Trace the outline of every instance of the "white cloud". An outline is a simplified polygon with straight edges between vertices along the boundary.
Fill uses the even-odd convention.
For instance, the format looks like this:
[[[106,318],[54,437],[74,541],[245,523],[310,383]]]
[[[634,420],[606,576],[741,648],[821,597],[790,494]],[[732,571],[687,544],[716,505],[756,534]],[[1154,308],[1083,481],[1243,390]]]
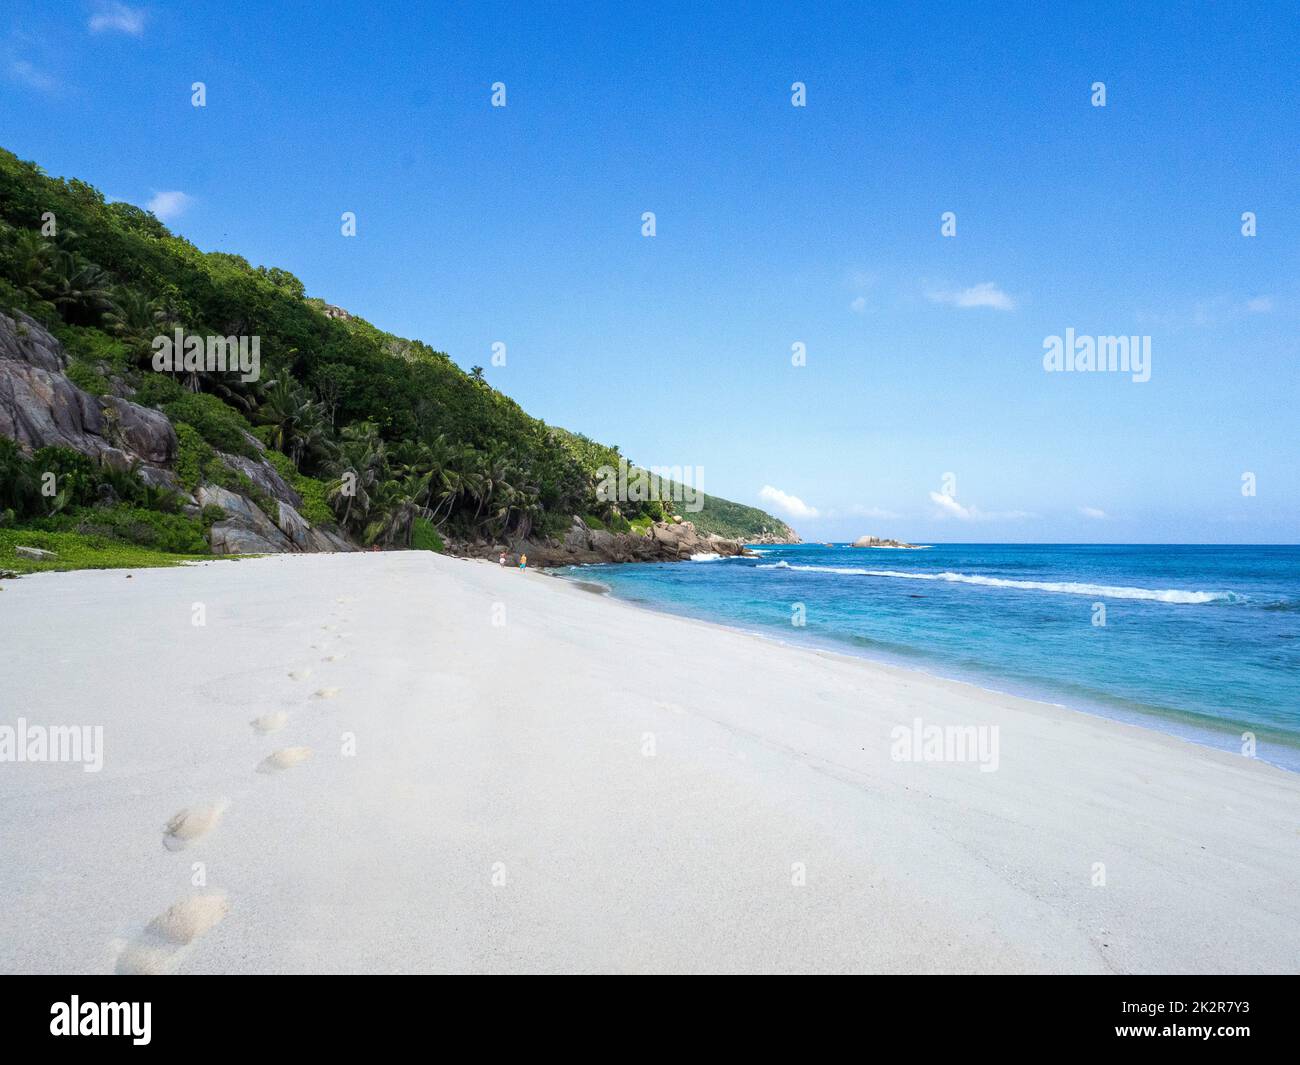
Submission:
[[[146,15],[143,9],[129,7],[121,2],[101,2],[88,22],[88,27],[91,33],[120,32],[135,36],[142,36]]]
[[[47,92],[55,90],[58,86],[57,80],[42,71],[29,61],[19,58],[10,60],[7,67],[7,71],[10,78],[28,87]]]
[[[848,306],[855,314],[865,314],[872,311],[870,297],[879,279],[879,275],[874,272],[855,270],[847,277],[847,286],[857,293]]]
[[[156,193],[147,204],[147,209],[153,213],[156,217],[165,222],[180,216],[192,203],[192,198],[182,191],[162,191]]]
[[[1102,509],[1090,506],[1082,506],[1078,508],[1081,515],[1088,518],[1098,520],[1104,520],[1108,518],[1107,513]]]
[[[952,496],[932,490],[929,494],[931,500],[940,508],[941,513],[958,518],[963,521],[1014,521],[1035,517],[1032,513],[1021,511],[995,512],[984,512],[973,506],[963,506]]]
[[[932,501],[944,511],[963,520],[972,520],[974,512],[958,503],[954,497],[939,492],[931,491],[929,495]]]
[[[811,519],[819,516],[819,511],[797,497],[766,484],[759,491],[759,498],[783,515],[797,519]]]
[[[1276,307],[1276,300],[1268,294],[1244,299],[1235,295],[1220,294],[1215,296],[1161,310],[1139,309],[1136,313],[1137,322],[1144,326],[1154,325],[1166,330],[1193,328],[1212,328],[1224,326],[1244,315],[1272,313]]]
[[[931,302],[951,305],[960,308],[987,307],[1007,311],[1015,309],[1015,301],[995,284],[991,282],[986,282],[961,290],[934,290],[927,293],[927,297]]]

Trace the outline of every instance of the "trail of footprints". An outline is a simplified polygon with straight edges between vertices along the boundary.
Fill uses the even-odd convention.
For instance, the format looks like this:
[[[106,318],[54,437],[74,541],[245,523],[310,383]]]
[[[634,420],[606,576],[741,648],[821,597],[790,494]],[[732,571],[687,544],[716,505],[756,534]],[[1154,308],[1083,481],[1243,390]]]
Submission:
[[[173,971],[194,942],[216,926],[229,912],[229,901],[223,892],[209,892],[185,897],[157,916],[130,942],[114,942],[115,971],[120,974],[161,974]],[[177,812],[163,828],[163,846],[170,851],[182,851],[216,829],[230,803],[225,799],[189,807]],[[305,746],[286,746],[273,751],[254,767],[259,774],[276,774],[302,764],[312,758],[312,748]],[[268,735],[281,731],[289,724],[290,716],[286,710],[272,710],[249,722],[257,734]],[[342,661],[346,654],[321,642],[310,644],[312,650],[330,650],[321,660],[322,664]],[[335,698],[342,690],[337,687],[320,687],[310,698],[324,700]],[[314,674],[311,667],[300,667],[287,673],[292,681],[306,681]],[[345,624],[348,620],[341,612],[354,598],[338,597],[333,617]],[[332,621],[320,627],[337,640],[347,639],[350,634],[338,632],[340,625]]]

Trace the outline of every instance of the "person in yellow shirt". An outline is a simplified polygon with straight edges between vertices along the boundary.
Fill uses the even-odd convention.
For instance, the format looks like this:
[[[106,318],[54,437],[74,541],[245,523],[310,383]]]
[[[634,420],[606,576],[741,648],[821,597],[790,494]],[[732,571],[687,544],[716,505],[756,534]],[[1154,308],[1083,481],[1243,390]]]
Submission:
[[[527,565],[527,558],[526,554],[521,554],[519,561],[518,566],[521,570],[526,569]]]

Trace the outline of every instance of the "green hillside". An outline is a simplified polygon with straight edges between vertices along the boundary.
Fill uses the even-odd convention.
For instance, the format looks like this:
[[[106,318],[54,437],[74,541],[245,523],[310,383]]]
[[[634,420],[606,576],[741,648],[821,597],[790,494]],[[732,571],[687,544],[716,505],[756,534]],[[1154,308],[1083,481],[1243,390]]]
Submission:
[[[596,472],[617,450],[548,426],[507,397],[423,342],[400,338],[306,295],[302,282],[283,268],[254,266],[238,255],[201,251],[137,206],[107,200],[84,181],[50,178],[36,166],[0,149],[0,312],[23,311],[51,330],[72,357],[68,377],[91,394],[113,393],[167,413],[181,440],[176,472],[185,488],[212,481],[248,495],[252,489],[213,457],[218,453],[259,456],[247,433],[269,448],[268,458],[304,500],[303,516],[314,522],[336,522],[355,542],[402,547],[417,537],[462,540],[560,534],[576,513],[619,527],[663,518],[673,507],[656,502],[603,503],[595,498]],[[0,453],[0,524],[38,526],[51,533],[80,528],[94,503],[97,529],[140,530],[147,546],[171,545],[191,553],[204,532],[204,519],[182,515],[166,493],[137,491],[78,465],[74,456],[46,454],[41,469],[61,464],[78,472],[57,503],[32,491],[33,461],[11,447]],[[155,370],[152,340],[179,329],[190,335],[260,337],[261,376],[248,382],[229,372]],[[745,538],[785,526],[762,511],[710,497],[702,515],[690,515],[702,529]],[[116,522],[105,511],[106,493],[137,517]],[[137,519],[146,510],[159,519]]]

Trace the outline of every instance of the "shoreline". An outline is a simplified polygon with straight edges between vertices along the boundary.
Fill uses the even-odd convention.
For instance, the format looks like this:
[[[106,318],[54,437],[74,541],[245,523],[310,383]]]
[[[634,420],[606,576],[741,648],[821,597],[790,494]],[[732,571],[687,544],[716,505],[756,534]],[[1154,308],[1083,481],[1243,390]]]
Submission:
[[[102,724],[105,738],[102,772],[65,765],[0,765],[0,846],[30,859],[0,868],[0,963],[10,972],[107,972],[142,957],[163,972],[1293,972],[1300,953],[1295,834],[1300,798],[1294,773],[1157,732],[841,653],[784,644],[717,623],[662,613],[540,574],[420,552],[268,556],[239,565],[54,574],[8,587],[0,633],[22,661],[56,665],[0,677],[2,701],[33,722]],[[917,720],[945,729],[992,729],[998,763],[898,758],[896,730]],[[181,949],[150,940],[158,916],[193,894],[220,897],[212,926]],[[164,831],[175,814],[220,802],[221,820],[175,854]],[[70,618],[107,622],[94,641],[67,640]],[[279,731],[261,734],[248,721],[282,712]],[[207,628],[190,626],[193,603],[206,604]],[[201,892],[189,883],[196,860],[210,878]],[[48,907],[48,883],[64,884],[57,908]]]
[[[1120,723],[1186,742],[1202,748],[1233,754],[1244,730],[1260,736],[1260,744],[1283,749],[1290,758],[1278,761],[1257,753],[1253,759],[1291,774],[1300,774],[1300,740],[1258,725],[1207,722],[1202,716],[1152,704],[1137,704],[1106,692],[1074,698],[1053,692],[1042,682],[1021,682],[993,671],[955,668],[943,660],[926,658],[920,651],[913,654],[925,664],[917,664],[904,655],[891,656],[880,651],[850,650],[842,646],[850,640],[833,636],[808,634],[795,640],[771,631],[747,627],[730,621],[672,609],[622,596],[614,588],[599,584],[601,593],[613,599],[657,614],[740,632],[787,647],[840,656],[913,673],[928,678],[966,684],[985,692],[1036,702],[1096,719]],[[585,569],[602,563],[546,568],[547,574],[574,583],[597,583],[559,571]],[[1004,681],[1012,686],[1004,688],[992,686]]]

